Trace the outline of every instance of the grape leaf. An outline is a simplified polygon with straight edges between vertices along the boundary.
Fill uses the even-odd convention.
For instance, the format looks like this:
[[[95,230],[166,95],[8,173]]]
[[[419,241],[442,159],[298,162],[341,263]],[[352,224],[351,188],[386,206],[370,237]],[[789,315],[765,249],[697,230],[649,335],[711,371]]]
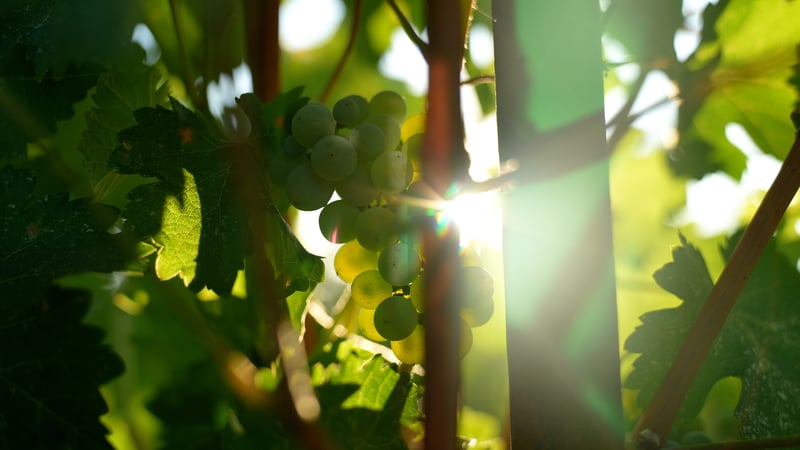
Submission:
[[[195,292],[207,287],[224,296],[229,295],[238,270],[242,269],[246,246],[246,218],[234,187],[237,177],[228,158],[229,152],[241,150],[215,136],[203,120],[172,98],[172,110],[160,106],[138,109],[134,114],[138,124],[120,132],[118,137],[121,143],[111,154],[109,165],[121,173],[137,173],[144,176],[158,178],[158,182],[135,187],[128,195],[130,201],[125,212],[126,226],[137,238],[152,240],[159,250],[155,265],[156,273],[162,280],[180,275]],[[322,263],[319,257],[309,254],[296,239],[273,205],[265,199],[263,212],[271,223],[267,246],[276,271],[286,266],[288,272],[275,274],[285,283],[287,295],[296,290],[305,290],[322,280]]]
[[[0,63],[0,96],[4,99],[0,107],[0,158],[12,161],[20,160],[26,156],[26,142],[50,136],[56,132],[56,122],[72,117],[74,113],[73,104],[85,97],[88,90],[95,85],[100,68],[92,65],[70,65],[65,71],[63,79],[56,79],[49,75],[38,79],[35,75],[35,69],[32,63],[24,59],[24,55],[18,51],[11,55],[0,55],[0,60],[7,64]]]
[[[606,12],[606,33],[618,40],[625,46],[633,60],[645,64],[675,60],[674,46],[673,44],[676,31],[683,25],[684,19],[681,9],[681,2],[673,1],[649,0],[613,0]]]
[[[0,288],[3,293],[0,303],[0,406],[0,448],[66,449],[71,448],[111,448],[105,439],[106,430],[97,419],[107,410],[97,388],[123,371],[122,361],[102,344],[103,332],[80,323],[87,310],[89,295],[81,290],[63,289],[52,286],[54,278],[69,274],[91,271],[107,272],[124,269],[133,255],[129,242],[123,234],[111,234],[105,231],[116,217],[116,210],[82,200],[69,201],[66,193],[52,194],[36,199],[32,194],[36,181],[30,172],[5,167],[0,172]]]
[[[111,234],[105,231],[116,219],[117,211],[110,207],[80,199],[69,201],[67,193],[50,194],[36,199],[32,194],[36,181],[30,172],[14,169],[8,166],[0,171],[0,207],[2,211],[0,223],[0,288],[10,296],[29,296],[34,299],[46,290],[50,280],[63,275],[88,271],[107,272],[125,269],[134,254],[127,236],[123,234]]]
[[[687,64],[676,66],[670,73],[679,86],[683,102],[679,111],[679,143],[671,156],[676,173],[697,178],[720,168],[735,178],[740,178],[745,166],[746,156],[726,138],[725,129],[728,124],[736,123],[742,126],[762,151],[781,159],[786,155],[793,139],[793,130],[790,113],[797,94],[787,82],[792,66],[797,60],[794,48],[800,40],[800,28],[794,26],[790,19],[800,13],[800,3],[775,0],[754,3],[746,0],[730,0],[707,6],[704,15],[704,29],[700,46]]]
[[[113,59],[121,48],[130,42],[131,33],[137,21],[137,5],[133,2],[110,2],[102,0],[5,0],[0,7],[0,67],[8,67],[6,56],[22,50],[25,59],[33,64],[35,78],[43,78],[49,71],[54,78],[61,78],[72,63],[82,64],[87,62],[103,64]]]
[[[800,394],[800,366],[796,363],[800,352],[800,314],[796,306],[796,293],[800,291],[800,275],[794,265],[778,252],[773,241],[768,245],[690,388],[681,408],[679,422],[686,424],[697,416],[712,385],[722,378],[732,376],[742,379],[742,390],[735,414],[740,423],[740,432],[744,439],[797,434],[800,430],[800,408],[796,400]],[[693,321],[711,291],[713,284],[703,257],[697,249],[680,236],[681,245],[673,249],[673,259],[654,274],[657,283],[683,301],[678,307],[648,312],[641,316],[642,323],[626,340],[625,349],[634,353],[641,353],[625,383],[626,388],[639,390],[637,402],[639,406],[647,405],[667,371]],[[722,250],[723,256],[728,259],[742,233],[738,233]]]
[[[407,447],[401,434],[401,424],[409,425],[419,420],[421,416],[417,406],[421,393],[407,373],[398,373],[395,365],[389,363],[381,357],[356,348],[346,341],[337,341],[330,350],[318,357],[317,363],[313,365],[313,379],[322,407],[321,421],[344,449],[392,449],[405,450]]]
[[[0,305],[0,358],[0,447],[11,449],[112,449],[111,445],[105,440],[106,429],[99,421],[99,416],[108,411],[97,387],[124,372],[123,362],[107,346],[102,345],[103,333],[98,329],[80,323],[88,308],[89,296],[85,291],[54,288],[38,298],[21,298],[19,293],[10,294],[6,291]]]
[[[164,104],[167,97],[167,85],[163,83],[161,75],[157,68],[143,65],[144,52],[136,45],[130,44],[108,71],[99,77],[93,99],[96,106],[86,114],[87,128],[82,137],[79,147],[83,157],[83,164],[89,174],[90,179],[95,186],[109,172],[108,161],[113,150],[118,145],[117,134],[122,130],[136,124],[133,112],[142,107]]]

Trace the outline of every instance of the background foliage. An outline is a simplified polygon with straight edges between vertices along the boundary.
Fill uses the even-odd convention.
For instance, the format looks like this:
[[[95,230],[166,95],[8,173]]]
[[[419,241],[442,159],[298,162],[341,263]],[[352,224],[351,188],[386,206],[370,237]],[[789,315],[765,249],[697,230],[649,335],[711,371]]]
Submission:
[[[299,448],[298,432],[285,417],[286,404],[258,409],[228,385],[228,360],[242,354],[255,363],[255,389],[276,393],[282,367],[270,358],[275,347],[257,318],[264,312],[248,298],[244,271],[243,217],[238,216],[232,182],[238,177],[223,156],[241,145],[258,146],[281,134],[281,119],[301,97],[319,98],[346,45],[358,1],[346,0],[344,19],[330,39],[315,48],[281,55],[282,96],[267,105],[245,95],[239,101],[253,126],[252,134],[235,128],[232,108],[215,118],[206,86],[229,78],[246,55],[243,3],[216,1],[132,2],[17,0],[0,5],[0,364],[0,448],[262,448]],[[797,53],[800,3],[784,0],[724,0],[705,6],[676,1],[615,0],[604,3],[607,111],[612,149],[611,174],[624,410],[629,430],[647,405],[681,339],[763,193],[764,183],[752,185],[759,163],[781,161],[795,137],[790,114],[798,100]],[[799,435],[795,294],[800,253],[797,204],[793,203],[695,382],[671,437],[677,441],[696,430],[717,441]],[[405,449],[420,433],[422,377],[321,327],[306,311],[309,294],[329,308],[344,287],[329,279],[324,289],[312,290],[323,278],[323,261],[304,248],[285,223],[280,201],[264,212],[272,224],[270,255],[289,298],[285,305],[296,331],[306,333],[310,376],[321,403],[321,427],[345,449]],[[508,399],[501,290],[493,322],[475,331],[475,347],[463,363],[463,408],[459,432],[471,448],[502,448]],[[363,4],[355,47],[329,98],[393,89],[405,95],[411,111],[422,112],[424,103],[403,81],[388,79],[378,68],[400,23],[386,2],[368,1]],[[709,232],[696,222],[694,186],[723,179],[730,189],[714,195],[741,198],[728,225]],[[130,38],[136,24],[145,24],[154,36],[161,56],[151,61]],[[493,85],[479,84],[462,88],[475,95],[484,114],[494,113]],[[424,2],[397,2],[417,30],[425,26]],[[696,33],[700,43],[687,55],[675,51],[675,33]],[[483,265],[502,281],[499,250],[483,247]],[[472,24],[491,28],[491,2],[477,1]],[[464,78],[490,74],[492,69],[475,64],[467,48]],[[731,124],[738,124],[754,142],[750,147],[732,137]]]

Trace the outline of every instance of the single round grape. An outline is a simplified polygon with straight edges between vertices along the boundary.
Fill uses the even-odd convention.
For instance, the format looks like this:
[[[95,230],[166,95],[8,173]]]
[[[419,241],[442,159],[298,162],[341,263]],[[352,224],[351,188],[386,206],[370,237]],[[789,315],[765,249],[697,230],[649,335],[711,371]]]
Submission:
[[[390,345],[392,350],[397,358],[402,362],[408,364],[423,364],[425,354],[424,333],[424,327],[421,325],[417,325],[413,332],[407,338],[397,341],[392,341]]]
[[[322,178],[329,181],[337,181],[342,180],[352,174],[355,169],[357,161],[357,155],[355,149],[348,139],[337,135],[330,135],[322,138],[317,141],[312,148],[311,153],[311,165],[315,172]]]
[[[391,284],[384,280],[379,271],[375,270],[369,270],[363,272],[356,276],[351,285],[351,297],[361,308],[374,309],[385,299],[392,296],[393,289]]]
[[[413,167],[404,153],[392,150],[384,152],[375,159],[371,167],[371,178],[375,186],[381,191],[387,194],[397,194],[403,191],[410,183],[412,177],[413,179]]]
[[[268,170],[270,178],[274,184],[281,186],[285,185],[290,172],[296,167],[303,164],[306,160],[306,158],[300,155],[291,155],[283,151],[279,151],[269,155]]]
[[[297,141],[293,135],[289,135],[284,138],[283,143],[283,149],[285,153],[291,156],[305,155],[307,153],[307,149],[301,144]]]
[[[373,207],[362,211],[356,221],[356,239],[366,249],[377,252],[382,250],[388,246],[394,239],[396,235],[394,224],[395,224],[394,214],[388,208],[378,207]]]
[[[370,113],[376,113],[385,114],[393,118],[398,122],[401,123],[405,120],[407,109],[406,103],[402,97],[396,92],[387,90],[375,94],[370,101]]]
[[[460,315],[470,327],[478,327],[483,325],[491,319],[494,311],[494,302],[490,300],[478,306],[469,308],[460,308]]]
[[[329,182],[317,176],[311,167],[310,163],[306,162],[296,166],[288,175],[285,185],[287,196],[291,204],[297,209],[307,211],[314,211],[326,205],[330,199],[333,193],[333,185]]]
[[[322,137],[334,134],[336,126],[336,122],[331,112],[328,107],[320,103],[312,103],[307,104],[298,110],[294,115],[292,119],[291,128],[292,134],[297,141],[305,147],[310,148]]]
[[[361,308],[358,313],[357,321],[362,335],[371,340],[378,342],[382,342],[386,340],[384,337],[379,334],[375,327],[374,318],[375,309],[371,309]]]
[[[463,280],[462,302],[461,307],[465,309],[481,308],[487,303],[491,303],[494,290],[494,285],[492,276],[484,269],[478,266],[468,266],[463,268],[462,274]]]
[[[411,301],[402,296],[393,296],[387,298],[380,303],[375,310],[374,317],[374,321],[375,327],[379,334],[387,340],[394,341],[400,340],[409,336],[418,325],[418,314]]]
[[[358,163],[352,174],[343,180],[335,182],[336,191],[343,200],[346,200],[357,206],[363,207],[369,205],[378,197],[379,193],[378,189],[374,186],[371,179],[370,168],[366,163]]]
[[[402,151],[407,155],[413,166],[415,172],[421,172],[421,160],[422,148],[424,140],[424,134],[414,134],[407,139],[403,144]]]
[[[366,249],[355,240],[343,244],[343,246],[339,248],[334,257],[334,268],[340,279],[347,283],[351,283],[358,274],[367,270],[377,270],[377,253]]]
[[[388,282],[395,286],[406,286],[412,283],[418,276],[421,269],[422,263],[420,255],[412,245],[404,242],[398,242],[388,246],[380,254],[378,262],[378,268],[381,275]]]
[[[384,150],[397,150],[401,142],[401,131],[399,123],[395,119],[388,115],[384,114],[371,114],[365,119],[365,123],[371,123],[377,125],[383,132],[385,137],[384,146]]]
[[[369,106],[368,102],[365,98],[358,95],[350,95],[337,101],[334,105],[332,112],[337,123],[344,127],[352,127],[360,122],[365,117],[369,110]]]
[[[349,138],[355,148],[359,161],[372,161],[385,150],[385,136],[380,127],[372,123],[364,123],[355,127],[352,131]]]
[[[318,219],[320,230],[325,238],[332,243],[343,243],[355,239],[356,221],[361,212],[357,207],[346,201],[342,200],[337,200],[326,205],[321,211]]]

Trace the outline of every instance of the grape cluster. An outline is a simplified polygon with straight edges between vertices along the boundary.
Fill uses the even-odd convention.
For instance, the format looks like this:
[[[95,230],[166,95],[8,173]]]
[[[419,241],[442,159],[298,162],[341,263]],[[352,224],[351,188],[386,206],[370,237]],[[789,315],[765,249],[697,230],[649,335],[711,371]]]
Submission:
[[[291,132],[284,140],[283,150],[269,162],[273,179],[284,186],[290,203],[299,210],[310,211],[320,209],[319,220],[320,231],[330,242],[343,244],[334,257],[334,268],[341,279],[350,284],[351,300],[359,307],[358,320],[362,335],[379,342],[388,341],[399,360],[410,364],[423,362],[424,332],[421,317],[424,312],[424,261],[416,233],[420,209],[403,200],[415,196],[415,165],[423,137],[420,133],[401,141],[401,123],[406,119],[407,107],[401,96],[394,91],[382,91],[369,100],[359,95],[351,95],[338,100],[331,109],[320,103],[309,102],[294,113],[289,126]],[[486,323],[493,313],[493,279],[479,266],[466,266],[464,270],[464,296],[462,300],[461,355],[466,354],[472,344],[471,328]],[[340,199],[330,201],[335,190]]]

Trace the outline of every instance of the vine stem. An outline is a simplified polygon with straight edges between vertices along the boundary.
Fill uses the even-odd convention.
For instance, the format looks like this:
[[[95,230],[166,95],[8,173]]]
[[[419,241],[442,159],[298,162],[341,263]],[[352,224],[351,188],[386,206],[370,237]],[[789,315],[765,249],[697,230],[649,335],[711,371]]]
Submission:
[[[640,447],[648,445],[647,441],[639,438],[654,432],[663,443],[667,435],[692,382],[706,357],[711,346],[721,329],[765,247],[775,231],[789,204],[800,186],[800,133],[796,133],[793,144],[779,172],[730,258],[688,333],[669,370],[634,430],[634,436]]]
[[[278,95],[280,88],[279,68],[280,64],[279,29],[279,8],[280,0],[245,0],[244,5],[247,45],[247,57],[251,70],[253,81],[254,94],[263,101],[267,102]]]
[[[408,37],[415,45],[419,50],[426,61],[428,61],[430,48],[428,43],[425,42],[417,33],[412,25],[398,6],[395,0],[387,0],[387,2],[397,17],[402,28]]]
[[[329,98],[336,83],[340,77],[346,63],[353,49],[358,32],[360,24],[362,12],[362,0],[355,0],[352,27],[351,25],[350,33],[346,47],[333,72],[324,90],[320,97],[320,101],[324,103]]]
[[[460,269],[457,232],[452,229],[440,238],[434,220],[430,218],[423,226],[422,239],[426,257],[424,286],[426,302],[425,327],[425,358],[426,376],[424,397],[425,419],[425,448],[431,450],[456,449],[456,416],[460,374],[458,350],[460,323],[457,304],[460,286]],[[452,17],[460,17],[461,0],[428,0],[428,26],[430,43],[428,48],[429,78],[428,108],[426,118],[426,130],[422,153],[422,171],[424,181],[444,199],[454,187],[467,179],[468,158],[464,146],[464,132],[460,113],[460,91],[459,74],[463,57],[463,44],[459,22]]]

